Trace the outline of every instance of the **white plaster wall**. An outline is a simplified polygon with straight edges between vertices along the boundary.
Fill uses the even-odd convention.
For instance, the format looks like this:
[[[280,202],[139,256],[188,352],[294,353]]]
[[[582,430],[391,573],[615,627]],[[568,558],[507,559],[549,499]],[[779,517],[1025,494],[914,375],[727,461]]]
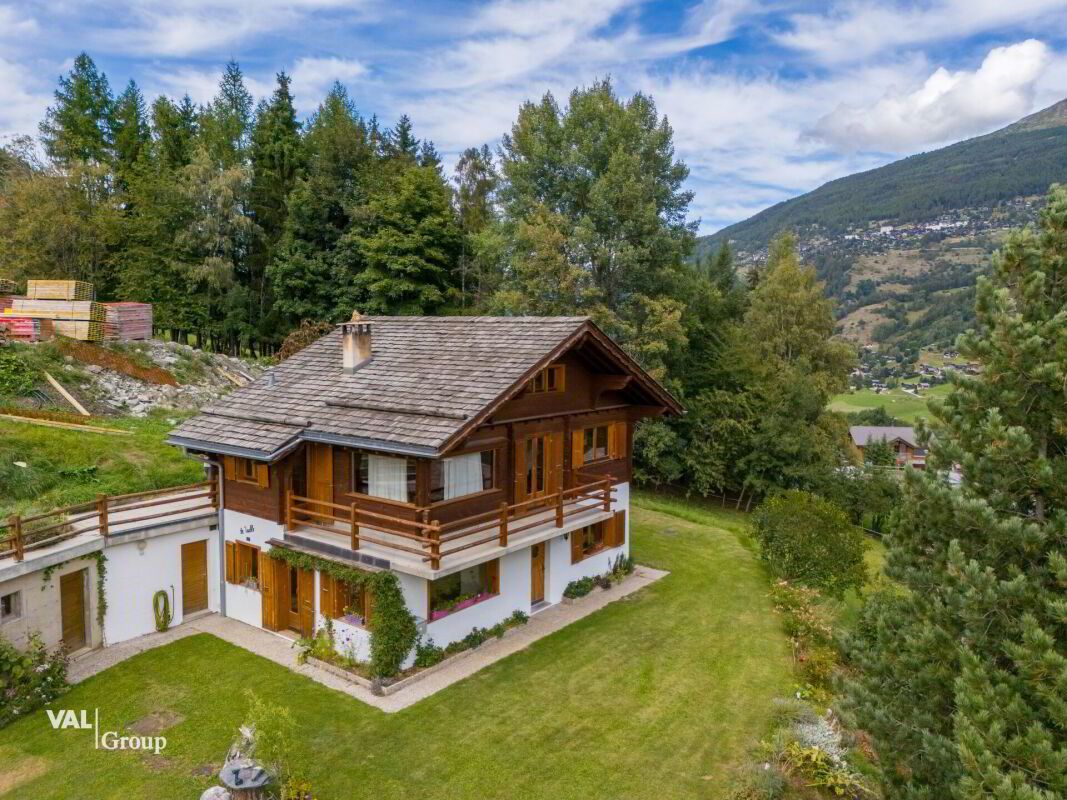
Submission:
[[[410,612],[419,620],[425,620],[428,612],[428,581],[424,578],[400,572],[396,572],[405,604]]]
[[[208,597],[208,610],[217,611],[220,603],[218,533],[205,528],[187,531],[107,547],[105,553],[108,558],[105,585],[108,609],[105,619],[105,641],[110,645],[156,631],[152,600],[158,590],[166,590],[171,597],[172,627],[182,623],[181,545],[207,539]]]
[[[369,661],[371,653],[370,648],[370,631],[365,628],[347,623],[338,619],[332,619],[335,650],[340,654],[350,656],[360,661]],[[316,613],[316,628],[325,628],[326,619],[322,614]]]
[[[585,577],[603,574],[609,570],[612,562],[620,556],[629,554],[630,542],[629,483],[624,483],[617,486],[616,498],[612,504],[612,511],[626,511],[626,533],[624,546],[604,550],[576,564],[571,564],[571,554],[569,537],[559,536],[548,542],[548,551],[546,561],[546,602],[557,603],[561,601],[566,586],[572,581]]]
[[[265,544],[270,538],[282,539],[284,535],[284,528],[281,524],[232,510],[226,509],[224,513],[224,521],[225,537],[227,541],[241,541],[252,544],[267,550],[271,549]]]
[[[262,596],[260,591],[240,585],[225,583],[226,599],[226,616],[231,617],[247,624],[262,628]]]
[[[486,628],[504,620],[517,609],[529,614],[531,582],[530,548],[525,549],[502,556],[500,566],[500,594],[436,621],[428,624],[425,638],[432,639],[435,644],[442,647],[465,636],[475,627]],[[408,608],[420,616],[426,616],[427,610],[424,604],[420,613]]]

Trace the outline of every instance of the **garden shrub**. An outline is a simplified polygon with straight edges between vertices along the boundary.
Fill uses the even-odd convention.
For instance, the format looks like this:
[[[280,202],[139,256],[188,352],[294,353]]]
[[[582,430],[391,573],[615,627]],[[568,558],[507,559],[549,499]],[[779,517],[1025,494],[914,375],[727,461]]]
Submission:
[[[7,640],[0,635],[0,728],[53,700],[67,690],[67,658],[61,649],[49,651],[37,633],[31,635],[28,648],[24,651],[18,650]]]
[[[390,572],[377,573],[373,589],[374,612],[369,623],[371,631],[371,666],[374,676],[381,678],[393,677],[398,674],[405,659],[415,646],[418,636],[415,619],[406,607],[397,576]]]
[[[13,349],[6,347],[0,350],[0,396],[16,396],[28,394],[34,387],[36,383],[36,374]]]
[[[770,497],[759,506],[753,514],[752,527],[754,537],[760,545],[761,558],[776,576],[817,588],[834,597],[841,597],[848,588],[860,588],[866,580],[866,568],[863,560],[865,545],[863,534],[851,524],[845,512],[831,502],[810,493],[793,490]]]
[[[423,643],[421,638],[417,641],[415,650],[416,652],[414,666],[420,669],[431,667],[441,662],[445,657],[445,652],[443,648],[439,647],[430,639]]]
[[[588,594],[596,584],[594,577],[585,577],[570,582],[565,588],[563,595],[570,599],[574,599],[582,597]]]

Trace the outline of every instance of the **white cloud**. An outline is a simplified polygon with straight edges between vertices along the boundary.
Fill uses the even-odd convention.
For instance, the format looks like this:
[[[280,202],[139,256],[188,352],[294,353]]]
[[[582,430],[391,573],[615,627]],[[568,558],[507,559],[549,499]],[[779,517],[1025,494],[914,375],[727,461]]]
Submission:
[[[1035,84],[1049,62],[1049,50],[1041,41],[1031,40],[991,50],[977,70],[952,72],[940,66],[917,88],[908,91],[893,87],[870,105],[841,105],[818,120],[810,132],[813,137],[844,149],[863,149],[895,152],[966,137],[1011,122],[1029,112],[1033,106]]]
[[[13,40],[34,34],[38,31],[38,24],[33,17],[21,15],[14,7],[6,5],[0,5],[0,38]]]
[[[293,92],[297,108],[304,110],[313,110],[318,106],[335,81],[345,84],[364,78],[368,73],[368,67],[357,60],[334,57],[303,57],[298,59],[294,65],[291,73]]]
[[[0,140],[10,136],[23,135],[37,135],[38,126],[51,100],[51,93],[41,85],[33,71],[21,64],[7,60],[0,55]]]
[[[823,13],[799,13],[789,16],[787,28],[775,38],[783,45],[806,53],[815,60],[830,63],[856,62],[881,52],[897,48],[915,46],[946,40],[957,40],[984,32],[999,33],[1010,27],[1024,27],[1033,32],[1046,31],[1050,28],[1064,29],[1065,0],[934,0],[922,3],[861,0],[845,0],[827,6]]]

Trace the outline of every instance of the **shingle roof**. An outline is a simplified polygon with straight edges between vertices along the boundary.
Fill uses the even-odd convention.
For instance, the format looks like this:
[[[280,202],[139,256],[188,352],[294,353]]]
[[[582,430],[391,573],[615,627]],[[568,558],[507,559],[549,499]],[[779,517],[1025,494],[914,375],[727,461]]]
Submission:
[[[195,449],[272,459],[302,439],[334,442],[432,456],[454,435],[552,353],[592,324],[584,317],[368,317],[372,330],[372,359],[349,375],[342,372],[341,335],[339,328],[280,364],[267,375],[205,408],[202,413],[179,426],[170,436],[170,442]]]
[[[883,426],[851,426],[850,431],[854,444],[858,447],[863,447],[872,441],[883,441],[890,442],[899,439],[913,447],[917,447],[918,443],[913,427]]]

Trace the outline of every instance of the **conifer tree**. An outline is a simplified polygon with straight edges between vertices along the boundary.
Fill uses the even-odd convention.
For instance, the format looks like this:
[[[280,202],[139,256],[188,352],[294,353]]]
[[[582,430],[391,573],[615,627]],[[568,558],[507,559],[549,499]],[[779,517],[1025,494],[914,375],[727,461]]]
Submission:
[[[413,135],[413,126],[409,116],[405,114],[400,118],[388,137],[388,152],[391,157],[406,160],[415,163],[419,155],[420,141]]]
[[[995,798],[999,800],[1050,800],[1067,796],[1067,452],[1067,188],[1053,187],[1039,229],[1013,233],[995,259],[992,276],[979,279],[976,306],[978,327],[960,338],[960,353],[983,364],[980,376],[953,375],[953,392],[941,403],[931,402],[934,424],[924,435],[931,443],[926,472],[909,473],[903,501],[890,529],[887,573],[895,587],[867,600],[861,627],[847,648],[857,673],[848,688],[848,708],[856,722],[874,735],[893,797],[923,800]],[[952,465],[959,465],[963,483],[954,489],[945,478]]]
[[[151,125],[155,157],[164,168],[174,170],[188,165],[192,160],[197,129],[197,111],[189,96],[185,95],[180,103],[176,105],[165,96],[158,97],[151,107]]]
[[[133,168],[150,138],[146,109],[144,99],[136,83],[131,79],[123,91],[117,98],[113,106],[110,126],[112,131],[115,169],[120,179],[124,181],[128,180],[130,172]]]
[[[245,86],[240,66],[234,61],[229,61],[220,80],[218,94],[203,111],[199,120],[200,140],[208,155],[224,170],[246,162],[253,115],[253,98]]]
[[[95,165],[110,161],[112,143],[110,125],[113,100],[106,75],[98,70],[92,59],[84,52],[77,56],[69,74],[59,79],[59,87],[55,93],[55,104],[49,108],[40,129],[46,153],[61,165],[68,166],[77,160]]]

